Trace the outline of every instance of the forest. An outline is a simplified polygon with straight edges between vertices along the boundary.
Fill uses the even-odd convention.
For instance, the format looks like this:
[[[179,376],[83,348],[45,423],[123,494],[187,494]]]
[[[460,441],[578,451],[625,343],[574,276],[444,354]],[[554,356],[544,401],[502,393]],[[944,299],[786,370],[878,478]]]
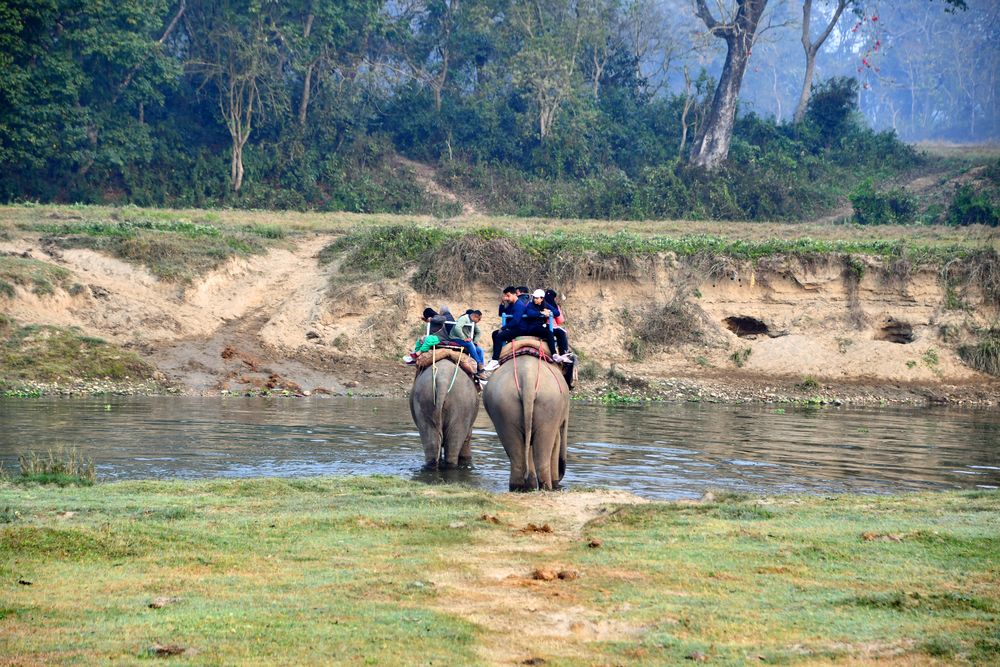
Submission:
[[[882,185],[926,160],[907,141],[987,142],[999,139],[1000,6],[990,0],[549,0],[287,0],[5,0],[0,5],[0,201],[409,213],[457,214],[466,200],[485,213],[569,218],[791,220],[815,217],[849,197],[875,207],[867,222],[914,220]],[[956,221],[997,223],[997,193],[965,192],[974,216]],[[461,197],[443,200],[427,188],[429,179]],[[995,191],[1000,164],[990,167]]]

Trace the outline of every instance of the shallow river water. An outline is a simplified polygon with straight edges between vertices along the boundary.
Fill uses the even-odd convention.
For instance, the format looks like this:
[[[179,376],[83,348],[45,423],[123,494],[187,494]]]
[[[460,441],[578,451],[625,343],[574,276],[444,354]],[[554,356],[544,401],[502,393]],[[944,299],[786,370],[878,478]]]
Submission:
[[[571,409],[570,446],[565,486],[620,488],[651,498],[694,498],[711,489],[764,493],[886,492],[954,488],[997,488],[1000,484],[1000,411],[963,411],[947,409],[889,409],[803,408],[685,403],[614,407],[574,402]],[[392,474],[431,482],[456,481],[491,490],[507,490],[508,462],[485,411],[481,407],[473,438],[474,468],[441,475],[420,472],[421,446],[405,400],[330,398],[299,399],[142,397],[106,399],[0,399],[0,459],[8,471],[16,471],[18,454],[72,444],[95,461],[100,479],[112,479]]]

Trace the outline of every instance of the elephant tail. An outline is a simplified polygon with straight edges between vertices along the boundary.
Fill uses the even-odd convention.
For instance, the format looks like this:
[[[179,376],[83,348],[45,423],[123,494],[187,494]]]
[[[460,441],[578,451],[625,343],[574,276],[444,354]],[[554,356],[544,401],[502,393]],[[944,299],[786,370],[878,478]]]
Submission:
[[[442,450],[444,445],[445,436],[444,429],[444,418],[443,414],[448,391],[447,391],[448,373],[439,372],[433,380],[435,384],[434,401],[434,412],[436,429],[437,451],[435,462],[439,465],[443,454]],[[442,386],[436,386],[440,377]]]
[[[524,453],[526,464],[527,480],[535,486],[538,482],[532,450],[532,436],[535,398],[537,393],[536,383],[528,381],[523,384],[522,401],[524,432]],[[518,359],[513,359],[514,363],[518,363]],[[526,359],[529,357],[521,357]]]

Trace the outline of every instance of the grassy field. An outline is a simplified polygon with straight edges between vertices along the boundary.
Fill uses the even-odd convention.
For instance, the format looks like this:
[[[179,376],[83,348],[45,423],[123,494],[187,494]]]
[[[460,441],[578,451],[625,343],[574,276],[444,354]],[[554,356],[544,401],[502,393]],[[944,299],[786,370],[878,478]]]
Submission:
[[[804,222],[800,223],[672,220],[633,221],[523,218],[504,216],[472,216],[444,219],[428,216],[280,211],[122,208],[97,206],[9,205],[0,207],[0,238],[26,232],[61,236],[73,233],[108,234],[103,228],[129,229],[129,222],[139,222],[138,231],[184,231],[214,238],[215,234],[205,231],[208,227],[260,237],[308,232],[341,234],[366,228],[393,225],[425,226],[454,231],[493,228],[512,234],[562,232],[585,234],[614,234],[625,231],[641,236],[666,236],[671,237],[707,235],[751,241],[814,239],[820,241],[889,241],[904,240],[914,244],[933,246],[940,245],[998,243],[996,231],[980,227],[962,228],[939,225],[886,225],[871,227],[833,222]]]
[[[481,664],[614,665],[773,663],[996,664],[1000,656],[1000,493],[974,492],[871,497],[863,496],[759,498],[723,495],[696,503],[628,503],[602,491],[500,496],[456,486],[427,486],[392,478],[373,478],[114,483],[61,488],[0,482],[0,664],[108,664],[166,655],[184,664],[476,665]]]

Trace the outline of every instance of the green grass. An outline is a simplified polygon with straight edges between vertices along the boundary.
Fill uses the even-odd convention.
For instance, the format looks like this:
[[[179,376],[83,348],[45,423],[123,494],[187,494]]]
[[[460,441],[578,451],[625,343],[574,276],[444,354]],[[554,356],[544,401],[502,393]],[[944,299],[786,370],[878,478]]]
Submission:
[[[979,339],[977,343],[961,345],[956,349],[962,360],[975,369],[994,376],[1000,376],[1000,328],[993,327],[977,332]]]
[[[380,664],[409,665],[478,663],[472,651],[476,628],[465,620],[429,609],[428,602],[437,594],[427,574],[444,566],[442,554],[469,539],[477,527],[460,531],[448,527],[448,523],[495,507],[487,495],[452,487],[434,490],[390,478],[339,480],[270,480],[181,483],[126,483],[52,491],[41,487],[25,497],[23,489],[0,485],[0,506],[9,506],[20,518],[0,527],[0,573],[5,581],[6,616],[0,620],[0,653],[57,662],[136,661],[154,645],[179,644],[189,651],[175,660],[195,664]],[[159,610],[147,607],[158,596],[174,596],[180,600]],[[14,585],[17,579],[33,581],[32,587]]]
[[[597,641],[564,640],[539,644],[534,654],[552,666],[682,664],[696,650],[715,664],[861,662],[896,653],[910,665],[945,656],[953,661],[987,664],[1000,652],[999,493],[979,492],[908,495],[769,498],[723,494],[699,503],[656,503],[612,508],[574,534],[566,526],[573,494],[528,498],[491,494],[457,486],[426,486],[386,477],[180,482],[130,482],[68,488],[0,486],[0,573],[5,591],[0,613],[0,653],[30,662],[81,663],[134,662],[156,645],[174,644],[188,649],[173,661],[191,664],[489,664],[475,648],[517,643],[519,627],[477,625],[450,608],[454,592],[440,583],[449,571],[471,577],[471,590],[505,588],[476,567],[525,568],[548,561],[581,572],[576,580],[513,589],[525,596],[521,602],[592,613],[635,631]],[[530,538],[515,530],[528,521],[551,523],[565,539]],[[158,610],[147,605],[161,595],[175,599]],[[499,522],[479,520],[486,515],[503,517]]]
[[[84,335],[79,329],[47,325],[33,325],[21,326],[5,316],[0,316],[0,389],[15,389],[24,383],[96,379],[125,380],[145,380],[153,377],[155,369],[135,354],[99,339]]]
[[[20,472],[9,479],[16,484],[53,484],[59,486],[79,485],[90,486],[96,481],[96,473],[93,461],[74,448],[61,447],[54,450],[50,449],[45,455],[34,452],[29,452],[18,457]]]
[[[695,649],[707,655],[713,664],[745,664],[744,660],[806,663],[864,658],[874,646],[886,657],[897,649],[920,664],[946,646],[951,656],[975,663],[996,655],[1000,610],[1000,576],[994,556],[1000,552],[1000,494],[995,493],[819,498],[722,498],[710,503],[629,507],[591,523],[588,534],[602,540],[607,549],[576,549],[592,599],[628,603],[634,621],[650,629],[642,644],[648,647],[650,664],[678,664]]]
[[[16,256],[0,256],[0,297],[12,298],[17,294],[13,286],[17,285],[30,288],[32,292],[38,295],[52,295],[57,287],[64,288],[68,286],[72,273],[65,269],[38,260]]]
[[[259,254],[286,237],[286,230],[277,225],[250,220],[240,225],[221,225],[209,221],[213,216],[207,215],[193,219],[167,211],[128,208],[118,209],[85,209],[79,214],[60,211],[55,220],[50,217],[24,216],[13,223],[20,231],[43,235],[45,241],[59,248],[87,248],[101,251],[124,260],[144,265],[153,274],[163,280],[188,282],[232,257]]]
[[[581,232],[544,228],[532,233],[517,233],[490,227],[470,229],[394,225],[360,229],[339,239],[322,250],[321,260],[328,262],[340,256],[346,269],[361,273],[394,277],[414,268],[413,287],[426,292],[454,292],[478,280],[490,284],[555,284],[580,279],[634,279],[648,272],[651,259],[668,253],[696,265],[718,257],[752,262],[775,257],[798,257],[808,261],[825,255],[862,268],[855,255],[874,257],[888,264],[927,265],[941,266],[956,259],[964,268],[997,264],[997,251],[981,243],[925,243],[897,238],[774,238],[755,240],[710,234],[648,235],[621,230],[615,233]]]

